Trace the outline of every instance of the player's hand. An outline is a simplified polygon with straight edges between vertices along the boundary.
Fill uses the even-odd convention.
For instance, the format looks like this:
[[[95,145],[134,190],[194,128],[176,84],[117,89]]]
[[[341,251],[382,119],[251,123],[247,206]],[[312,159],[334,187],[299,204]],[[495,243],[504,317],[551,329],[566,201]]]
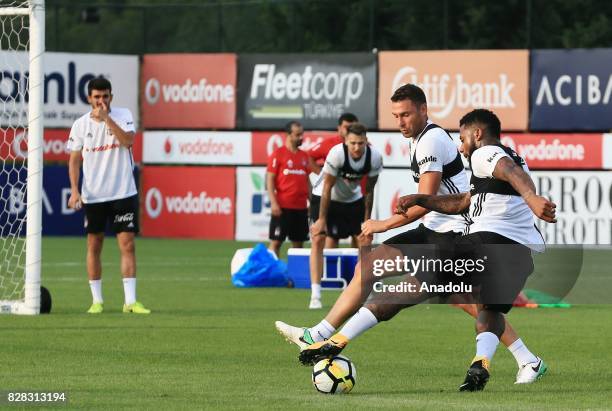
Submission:
[[[371,245],[373,241],[373,235],[366,235],[362,233],[359,234],[357,238],[359,247],[363,247]]]
[[[556,223],[556,204],[550,201],[544,197],[538,195],[534,195],[527,200],[527,204],[535,215],[539,218],[547,222],[552,223]]]
[[[82,202],[80,194],[77,191],[76,193],[72,193],[68,201],[68,207],[75,210],[80,210],[82,207]]]
[[[410,208],[418,204],[417,203],[418,194],[411,194],[409,195],[403,196],[399,198],[396,208],[394,212],[395,214],[399,214],[401,215],[405,214],[408,210]]]
[[[102,103],[91,111],[91,117],[96,120],[101,121],[106,121],[108,117],[109,110],[108,109],[108,105],[104,102],[100,102]]]
[[[313,237],[321,235],[326,235],[326,220],[320,219],[319,217],[312,225],[310,229],[310,233],[311,237]]]
[[[271,212],[272,216],[279,217],[282,213],[282,211],[279,205],[277,204],[272,204],[271,207]]]
[[[361,230],[362,230],[360,235],[365,236],[373,236],[374,233],[378,233],[383,232],[387,230],[387,228],[384,221],[378,220],[374,220],[370,219],[361,224]]]

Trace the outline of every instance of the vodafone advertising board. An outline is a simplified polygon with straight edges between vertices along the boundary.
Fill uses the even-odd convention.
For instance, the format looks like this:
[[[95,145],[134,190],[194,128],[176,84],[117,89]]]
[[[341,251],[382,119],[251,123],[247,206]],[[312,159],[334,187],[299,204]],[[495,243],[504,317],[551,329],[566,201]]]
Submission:
[[[133,115],[136,129],[139,125],[138,94],[138,57],[134,55],[118,55],[47,52],[44,55],[44,103],[43,110],[45,127],[69,128],[76,119],[90,110],[90,106],[87,100],[87,82],[100,75],[110,79],[113,89],[113,106],[128,108]],[[28,105],[24,98],[27,87],[29,74],[28,67],[28,52],[0,51],[0,104],[5,104],[0,112],[0,126],[26,126]]]
[[[235,168],[231,167],[202,168],[194,167],[149,167],[142,168],[142,188],[140,196],[142,205],[142,232],[143,236],[162,237],[183,237],[209,239],[234,239],[235,203]]]
[[[224,164],[251,164],[251,132],[213,132],[191,131],[146,131],[143,135],[143,163],[148,164],[205,164],[209,165]]]
[[[233,129],[235,125],[236,103],[236,54],[147,54],[143,59],[141,90],[142,95],[143,125],[148,128],[220,128]]]
[[[601,169],[603,165],[603,134],[509,134],[503,133],[501,139],[502,144],[512,148],[525,159],[530,169]]]
[[[45,129],[43,136],[43,151],[44,161],[61,162],[68,162],[70,152],[67,147],[68,138],[70,133],[70,129]],[[9,129],[5,130],[0,130],[0,135],[4,142],[0,147],[0,160],[22,159],[27,157],[27,137],[24,129]],[[133,150],[134,159],[136,163],[141,162],[142,156],[142,133],[136,132]]]
[[[427,99],[430,119],[446,129],[459,129],[459,119],[467,112],[476,108],[487,108],[493,110],[500,118],[504,128],[510,130],[526,130],[528,118],[528,50],[479,50],[475,51],[431,51],[379,52],[378,122],[380,129],[396,129],[395,121],[391,113],[390,98],[395,90],[405,83],[418,84],[425,92]]]
[[[284,145],[285,143],[286,134],[282,131],[272,132],[252,132],[252,165],[260,165],[267,164],[268,158],[275,149]],[[302,144],[301,143],[300,150],[308,151],[316,145],[329,138],[335,137],[338,133],[329,131],[305,131]]]

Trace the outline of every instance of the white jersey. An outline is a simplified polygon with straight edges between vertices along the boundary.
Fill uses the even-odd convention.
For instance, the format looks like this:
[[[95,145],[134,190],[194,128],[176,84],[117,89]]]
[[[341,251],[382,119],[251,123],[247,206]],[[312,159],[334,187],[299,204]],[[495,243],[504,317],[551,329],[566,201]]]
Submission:
[[[469,192],[468,178],[464,168],[458,148],[446,131],[428,120],[426,127],[419,136],[410,140],[411,166],[414,180],[418,185],[421,174],[433,171],[442,173],[442,179],[436,195],[443,195]],[[422,218],[423,225],[429,229],[438,232],[463,232],[468,222],[468,215],[449,215],[431,211]]]
[[[100,122],[93,120],[89,112],[76,120],[73,125],[69,136],[68,147],[70,151],[81,151],[83,159],[83,174],[81,196],[84,203],[98,203],[126,198],[137,194],[133,173],[134,164],[131,149],[122,145],[111,133],[105,122]],[[127,108],[112,108],[109,115],[125,132],[135,132],[132,114]]]
[[[363,195],[360,182],[364,174],[370,177],[378,176],[382,170],[383,166],[382,155],[374,148],[368,145],[366,151],[359,160],[354,160],[347,152],[345,156],[345,144],[341,143],[332,148],[327,156],[322,170],[313,186],[312,194],[318,196],[322,196],[324,176],[325,173],[337,177],[336,182],[331,191],[331,200],[346,203],[353,202],[359,200]],[[369,151],[370,165],[366,169],[366,161]],[[351,172],[353,173],[347,173],[347,165]],[[368,172],[359,173],[369,168]],[[349,161],[345,164],[346,159]]]
[[[471,166],[472,167],[470,217],[473,223],[467,227],[466,233],[472,233],[484,231],[496,233],[531,248],[536,251],[544,251],[544,241],[534,222],[534,215],[523,199],[512,187],[509,183],[493,178],[493,172],[497,163],[501,158],[508,157],[516,163],[521,165],[528,174],[529,170],[524,160],[508,147],[488,145],[475,150],[471,157]]]

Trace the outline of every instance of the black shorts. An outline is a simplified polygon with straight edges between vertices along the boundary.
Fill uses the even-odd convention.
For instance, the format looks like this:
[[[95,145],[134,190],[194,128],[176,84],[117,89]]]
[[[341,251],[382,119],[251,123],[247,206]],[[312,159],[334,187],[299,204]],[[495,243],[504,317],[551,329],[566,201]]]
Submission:
[[[309,229],[308,224],[308,209],[289,209],[281,208],[282,212],[280,216],[272,216],[270,221],[269,232],[269,239],[272,240],[284,241],[287,236],[291,242],[303,242],[308,240],[308,233]]]
[[[138,216],[138,195],[127,198],[98,203],[83,204],[85,212],[85,224],[86,232],[91,234],[105,232],[107,224],[111,224],[112,233],[131,232],[137,233],[139,231]]]
[[[452,231],[446,232],[438,232],[430,229],[421,224],[418,227],[399,234],[384,241],[383,244],[392,247],[397,248],[405,256],[415,259],[452,259],[454,255],[455,240],[462,235],[461,233]],[[430,283],[438,283],[440,276],[438,271],[432,270],[420,271],[415,274],[417,279]]]
[[[365,217],[365,203],[363,197],[353,202],[347,203],[334,201],[330,201],[327,219],[326,235],[335,239],[342,239],[351,236],[361,234],[361,226]],[[321,197],[313,195],[310,202],[310,218],[313,223],[318,219]]]
[[[455,246],[455,259],[470,259],[483,261],[484,270],[472,272],[466,279],[472,285],[475,302],[483,304],[485,309],[505,313],[509,312],[515,299],[523,288],[527,279],[534,269],[531,251],[528,247],[494,232],[476,232],[457,238]]]

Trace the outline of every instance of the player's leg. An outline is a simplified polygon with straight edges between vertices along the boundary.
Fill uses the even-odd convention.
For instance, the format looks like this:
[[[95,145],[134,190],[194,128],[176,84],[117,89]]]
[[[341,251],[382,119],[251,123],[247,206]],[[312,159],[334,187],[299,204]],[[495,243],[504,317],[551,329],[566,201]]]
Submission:
[[[528,383],[535,382],[537,376],[530,372],[528,367],[537,368],[538,364],[541,360],[531,352],[516,332],[510,323],[505,317],[505,329],[499,341],[506,346],[515,359],[519,368],[519,374],[515,383]],[[461,309],[471,316],[477,319],[477,308],[476,304],[452,304],[456,307]]]
[[[287,231],[289,240],[290,240],[293,248],[302,248],[304,242],[308,240],[308,213],[306,209],[297,209],[295,210],[290,210]]]
[[[107,203],[97,203],[95,204],[84,204],[86,220],[87,244],[87,250],[86,263],[89,283],[92,296],[92,304],[87,312],[91,314],[98,314],[103,312],[102,277],[101,256],[104,240],[104,234],[107,218]]]
[[[279,256],[281,246],[286,236],[286,233],[283,229],[284,210],[282,210],[281,216],[271,216],[269,228],[269,244],[268,249],[274,252],[277,257]]]
[[[114,212],[112,228],[116,234],[118,246],[120,253],[120,263],[124,292],[124,300],[123,313],[149,314],[150,310],[146,309],[136,298],[136,266],[135,233],[139,230],[137,214],[137,197],[133,196],[125,199],[117,200],[112,202],[113,214]]]
[[[89,283],[92,296],[92,304],[87,312],[91,314],[98,314],[103,312],[102,280],[101,253],[103,247],[104,237],[104,232],[100,233],[87,233],[87,256],[86,261]]]
[[[309,328],[297,327],[279,321],[275,323],[276,328],[285,339],[297,345],[302,349],[311,344],[330,338],[343,323],[356,313],[368,297],[369,292],[364,292],[365,289],[370,289],[374,279],[370,272],[364,279],[361,272],[363,263],[360,258],[356,265],[353,278],[340,295],[324,319],[314,326]],[[367,256],[371,261],[378,259],[394,259],[403,255],[399,249],[392,245],[397,244],[406,244],[425,243],[424,229],[422,225],[417,228],[398,235],[387,240],[383,245],[376,248]],[[313,251],[311,249],[311,280],[313,271],[312,258]],[[313,239],[313,249],[316,240]],[[365,265],[371,267],[371,262]]]

